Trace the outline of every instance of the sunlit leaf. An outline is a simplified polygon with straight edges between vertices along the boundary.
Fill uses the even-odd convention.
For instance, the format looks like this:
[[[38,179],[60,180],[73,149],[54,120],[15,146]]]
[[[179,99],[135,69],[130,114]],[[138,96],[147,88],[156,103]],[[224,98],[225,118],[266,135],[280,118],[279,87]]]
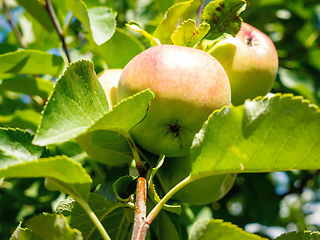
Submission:
[[[53,76],[59,76],[62,71],[64,67],[64,63],[63,58],[52,54],[35,50],[19,50],[19,51],[7,53],[7,54],[0,55],[0,63],[1,67],[0,69],[0,73],[28,74],[37,74],[35,75],[49,74]]]
[[[194,223],[191,228],[189,235],[189,240],[199,240],[224,239],[231,239],[252,240],[261,240],[266,239],[257,235],[248,233],[237,226],[227,222],[223,222],[222,220],[216,219],[204,219],[206,220],[201,220]]]
[[[295,231],[293,232],[285,233],[276,238],[276,240],[320,240],[320,234],[319,232],[303,231],[295,232]]]
[[[81,0],[69,0],[66,2],[68,9],[71,10],[75,17],[84,25],[90,36],[98,46],[109,40],[114,33],[116,25],[116,21],[115,20],[116,14],[109,8],[101,6],[88,9],[84,2]]]
[[[91,186],[92,181],[90,177],[81,165],[65,156],[55,156],[57,157],[45,158],[37,160],[29,161],[22,159],[18,162],[13,159],[7,160],[7,164],[5,166],[1,165],[0,172],[0,178],[4,177],[9,178],[29,178],[40,177],[47,178],[47,182],[51,190],[59,190],[80,198],[87,199]]]
[[[188,47],[195,47],[200,41],[208,32],[210,28],[210,25],[206,23],[201,23],[199,27],[197,29],[196,24],[196,22],[191,19],[187,19],[189,20],[183,22],[181,26],[180,25],[171,37],[173,44],[176,45]]]
[[[153,36],[161,42],[161,44],[170,44],[171,42],[171,36],[176,29],[180,18],[190,6],[192,2],[193,1],[184,1],[186,2],[181,2],[174,5],[170,7],[166,13],[163,19],[158,26],[153,34]]]
[[[196,134],[191,151],[192,175],[196,175],[200,173],[208,174],[212,174],[231,172],[256,172],[287,171],[295,169],[320,169],[320,113],[319,108],[301,97],[294,97],[288,94],[278,94],[273,97],[246,101],[244,105],[236,107],[227,107],[213,113],[198,134]]]
[[[58,81],[55,87],[54,91],[47,104],[44,110],[41,124],[34,139],[34,143],[43,146],[49,144],[67,141],[80,135],[88,131],[102,130],[127,131],[141,121],[145,116],[149,101],[153,98],[153,94],[148,90],[137,94],[120,103],[114,107],[112,111],[109,111],[107,100],[103,89],[98,80],[93,68],[93,64],[88,61],[79,61],[71,64]]]
[[[141,27],[137,22],[131,21],[125,25],[127,26],[127,27],[141,34],[148,39],[149,39],[152,46],[159,45],[161,44],[158,39],[154,38],[151,34],[141,28]]]
[[[217,0],[215,1],[211,1],[205,8],[203,12],[202,17],[203,21],[209,24],[211,28],[209,34],[213,38],[219,37],[222,33],[228,33],[235,36],[240,29],[241,24],[242,20],[239,16],[241,12],[245,9],[247,3],[243,0],[233,0],[229,1],[223,0]]]

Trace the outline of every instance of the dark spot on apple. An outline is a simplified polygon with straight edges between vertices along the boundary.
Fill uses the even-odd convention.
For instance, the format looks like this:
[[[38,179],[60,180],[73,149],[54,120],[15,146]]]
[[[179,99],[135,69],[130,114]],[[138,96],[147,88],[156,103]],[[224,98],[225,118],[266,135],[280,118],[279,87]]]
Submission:
[[[178,123],[177,121],[176,123],[172,125],[173,124],[168,124],[169,127],[168,132],[168,133],[172,133],[176,135],[173,137],[178,137],[181,127]]]
[[[252,36],[248,36],[246,40],[247,45],[251,47],[253,46],[253,37]]]

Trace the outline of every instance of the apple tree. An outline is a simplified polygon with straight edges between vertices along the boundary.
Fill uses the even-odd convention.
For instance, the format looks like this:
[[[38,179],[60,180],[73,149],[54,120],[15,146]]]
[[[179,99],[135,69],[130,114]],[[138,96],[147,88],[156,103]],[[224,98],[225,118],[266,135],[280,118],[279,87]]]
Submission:
[[[296,1],[194,0],[185,1],[167,0],[108,1],[88,0],[2,0],[0,22],[0,239],[34,239],[228,239],[320,239],[319,185],[320,153],[320,93],[319,89],[320,5],[315,1]]]

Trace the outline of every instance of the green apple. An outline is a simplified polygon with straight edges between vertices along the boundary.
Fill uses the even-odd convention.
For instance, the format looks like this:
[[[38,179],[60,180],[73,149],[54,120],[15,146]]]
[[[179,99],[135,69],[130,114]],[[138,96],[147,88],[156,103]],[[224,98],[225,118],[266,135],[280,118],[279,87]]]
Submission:
[[[115,150],[105,148],[92,144],[92,133],[88,133],[77,137],[77,141],[80,147],[93,159],[97,161],[108,165],[117,166],[121,165],[128,164],[132,161],[133,157],[129,145],[126,145],[126,140],[118,141],[124,143],[124,147],[120,146],[123,152],[119,152]],[[108,69],[98,74],[98,78],[100,83],[103,88],[106,95],[108,101],[109,109],[111,110],[113,106],[117,103],[117,88],[120,76],[122,72],[122,69]],[[118,139],[122,137],[119,133]],[[117,134],[116,132],[112,134]],[[115,143],[111,145],[116,145]]]
[[[107,69],[98,74],[98,78],[100,83],[106,94],[108,102],[109,109],[111,110],[113,107],[117,102],[117,89],[120,76],[123,70],[121,69]]]
[[[237,174],[228,173],[230,174],[224,174],[214,175],[199,179],[192,182],[187,185],[178,191],[174,196],[174,198],[180,201],[193,205],[204,205],[212,203],[217,201],[223,197],[229,192],[233,185],[236,178]],[[171,189],[177,184],[188,176],[191,170],[191,165],[187,156],[182,157],[172,158],[166,158],[164,164],[160,168],[157,173],[158,178],[165,193]]]
[[[242,105],[246,99],[252,99],[258,96],[264,96],[270,91],[276,78],[278,67],[278,57],[276,49],[271,39],[265,34],[247,23],[242,23],[241,29],[235,37],[229,36],[212,47],[212,48],[207,51],[220,62],[226,71],[228,75],[230,83],[232,100],[230,101],[235,105]]]
[[[214,110],[229,104],[231,100],[231,95],[230,86],[226,72],[218,61],[206,52],[192,48],[170,45],[159,45],[148,49],[133,58],[125,67],[120,77],[118,88],[118,101],[133,95],[138,92],[150,88],[155,94],[155,98],[151,101],[149,109],[144,120],[134,127],[130,132],[136,143],[146,150],[157,155],[164,154],[170,157],[188,155],[191,144],[194,136],[200,129],[207,118]]]

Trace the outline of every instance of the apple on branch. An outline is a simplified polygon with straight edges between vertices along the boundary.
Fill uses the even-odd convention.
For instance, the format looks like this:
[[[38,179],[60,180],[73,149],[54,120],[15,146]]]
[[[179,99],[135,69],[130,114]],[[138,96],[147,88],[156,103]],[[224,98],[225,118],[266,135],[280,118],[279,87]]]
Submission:
[[[120,77],[118,88],[118,101],[133,95],[136,93],[149,88],[155,93],[155,98],[151,101],[149,109],[145,119],[133,128],[130,132],[136,143],[146,150],[157,155],[164,154],[168,157],[172,157],[188,155],[191,144],[194,136],[200,129],[210,114],[215,110],[229,104],[231,100],[231,94],[229,81],[226,72],[218,61],[206,52],[192,48],[170,45],[159,45],[148,49],[133,58],[125,67]]]
[[[271,90],[277,75],[278,65],[278,57],[276,49],[271,39],[261,31],[246,23],[242,23],[241,29],[235,37],[229,36],[225,39],[220,41],[211,48],[207,52],[217,59],[221,63],[228,75],[230,83],[232,100],[230,101],[235,105],[242,105],[246,99],[252,99],[258,96],[264,96]]]

